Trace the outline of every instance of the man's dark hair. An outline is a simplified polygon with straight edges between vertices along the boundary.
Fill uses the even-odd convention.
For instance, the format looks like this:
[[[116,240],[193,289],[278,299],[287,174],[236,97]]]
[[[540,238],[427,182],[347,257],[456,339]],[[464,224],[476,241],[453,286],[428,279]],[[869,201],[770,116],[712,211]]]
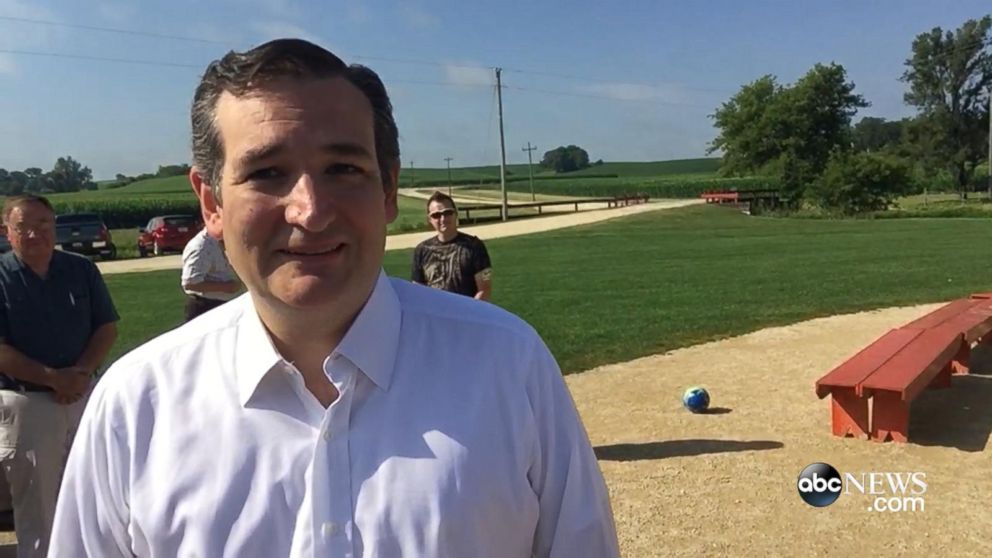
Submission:
[[[42,205],[54,214],[55,212],[49,200],[43,196],[32,194],[23,194],[7,197],[4,202],[2,212],[2,219],[3,223],[7,223],[10,214],[14,208],[23,206],[29,203],[37,203]]]
[[[262,87],[269,82],[284,78],[311,79],[342,77],[361,91],[371,104],[374,118],[374,133],[376,153],[384,186],[390,182],[393,165],[399,158],[398,132],[387,91],[377,74],[367,67],[355,64],[347,65],[339,57],[319,46],[301,39],[277,39],[242,53],[232,51],[209,64],[195,92],[191,113],[193,162],[199,170],[204,181],[208,182],[219,202],[221,174],[225,154],[219,131],[215,125],[216,109],[219,98],[225,91],[239,97]]]
[[[428,211],[431,203],[437,202],[441,202],[446,204],[452,208],[457,210],[457,207],[454,201],[451,197],[444,193],[440,191],[435,191],[430,197],[427,202]]]

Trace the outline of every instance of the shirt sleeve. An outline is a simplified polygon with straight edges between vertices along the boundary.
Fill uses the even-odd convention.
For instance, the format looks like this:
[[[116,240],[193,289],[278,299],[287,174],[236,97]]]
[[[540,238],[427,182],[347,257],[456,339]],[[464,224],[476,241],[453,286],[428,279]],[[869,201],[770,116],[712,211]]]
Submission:
[[[474,251],[474,268],[473,275],[485,270],[491,268],[491,261],[486,247],[484,243],[481,239],[477,239],[476,244],[476,248]]]
[[[196,238],[194,242],[187,246],[182,255],[182,265],[181,284],[185,286],[203,282],[206,281],[211,265],[209,254],[206,250],[202,239]]]
[[[50,538],[49,557],[103,557],[110,558],[134,556],[128,526],[127,486],[129,486],[128,454],[122,433],[114,426],[103,383],[98,383],[86,407],[66,464]]]
[[[108,289],[97,266],[89,261],[89,286],[91,305],[91,323],[94,330],[102,325],[120,320],[117,312]]]
[[[411,281],[422,284],[426,284],[426,279],[424,275],[422,263],[422,256],[423,250],[418,244],[413,253],[411,272]]]
[[[526,385],[535,420],[539,443],[528,476],[539,503],[539,516],[533,547],[533,556],[563,558],[576,556],[619,557],[619,546],[607,488],[592,447],[558,366],[550,352],[542,341],[538,340],[531,361],[531,368]]]

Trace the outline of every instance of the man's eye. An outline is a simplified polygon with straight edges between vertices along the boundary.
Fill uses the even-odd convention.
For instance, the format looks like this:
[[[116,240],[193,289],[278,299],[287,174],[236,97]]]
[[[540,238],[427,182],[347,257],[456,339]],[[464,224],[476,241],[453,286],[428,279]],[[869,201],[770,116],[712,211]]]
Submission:
[[[281,174],[275,167],[268,167],[267,168],[259,169],[252,172],[247,175],[247,180],[266,180],[279,177]]]
[[[345,163],[332,164],[328,169],[328,174],[352,174],[361,173],[362,169],[354,165],[349,164]]]

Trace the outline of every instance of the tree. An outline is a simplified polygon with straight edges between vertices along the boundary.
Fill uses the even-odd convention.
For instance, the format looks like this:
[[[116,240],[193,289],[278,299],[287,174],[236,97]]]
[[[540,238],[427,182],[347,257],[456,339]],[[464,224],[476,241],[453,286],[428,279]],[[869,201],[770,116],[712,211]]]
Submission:
[[[852,128],[852,139],[855,149],[859,151],[877,151],[887,148],[897,147],[903,139],[903,132],[907,125],[908,119],[889,121],[883,118],[871,117],[864,117]]]
[[[745,86],[711,116],[720,132],[708,152],[723,151],[720,173],[729,175],[764,174],[780,178],[786,198],[795,203],[804,196],[806,187],[818,178],[823,171],[834,149],[849,149],[851,137],[851,119],[859,108],[869,106],[863,97],[854,93],[854,84],[847,81],[844,66],[817,64],[792,86],[779,86],[774,76],[765,76]]]
[[[27,168],[23,171],[27,178],[24,187],[25,191],[33,193],[45,193],[49,191],[51,184],[49,178],[41,168],[31,167],[32,168]]]
[[[838,149],[832,153],[822,175],[814,184],[812,194],[819,206],[840,211],[846,214],[854,214],[862,212],[887,209],[895,198],[911,190],[911,175],[908,165],[894,157],[876,153],[862,152],[853,153]]]
[[[156,174],[157,177],[184,176],[189,174],[190,170],[190,165],[186,164],[182,164],[180,165],[160,165]]]
[[[95,189],[95,185],[92,181],[92,174],[91,170],[69,156],[58,158],[52,170],[48,174],[52,185],[52,189],[57,192],[66,192],[77,191],[85,189]]]
[[[774,76],[766,75],[751,83],[743,86],[739,92],[724,104],[711,116],[720,132],[711,144],[708,154],[719,150],[723,151],[720,172],[726,175],[740,175],[760,173],[765,166],[779,158],[782,152],[780,132],[776,130],[780,117],[773,106],[783,90]]]
[[[569,172],[589,167],[589,156],[587,152],[580,147],[573,145],[566,146],[560,146],[552,150],[545,152],[540,165],[546,168],[552,169],[559,173]]]
[[[25,187],[28,181],[27,175],[21,171],[12,171],[9,175],[9,180],[10,188],[8,194],[11,195],[19,195],[25,193]]]
[[[906,61],[907,69],[901,79],[910,85],[904,96],[905,102],[917,108],[920,112],[914,123],[912,136],[921,159],[947,169],[953,176],[960,193],[964,198],[972,170],[985,156],[984,144],[988,128],[988,90],[992,85],[992,41],[990,35],[992,16],[986,16],[979,20],[970,20],[954,31],[943,31],[939,26],[917,36],[912,45],[912,57]]]

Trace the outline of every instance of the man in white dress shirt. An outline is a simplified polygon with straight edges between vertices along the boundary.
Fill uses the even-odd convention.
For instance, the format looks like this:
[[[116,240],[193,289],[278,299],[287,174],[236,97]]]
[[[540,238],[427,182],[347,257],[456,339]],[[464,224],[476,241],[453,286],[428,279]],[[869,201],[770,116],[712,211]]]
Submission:
[[[278,40],[244,53],[230,53],[207,68],[193,103],[194,166],[190,177],[210,233],[224,237],[229,260],[249,293],[134,350],[114,364],[93,393],[69,459],[55,522],[51,556],[258,557],[304,556],[449,557],[617,557],[616,535],[606,487],[590,444],[554,358],[531,326],[497,307],[385,276],[382,270],[386,225],[396,217],[399,146],[389,98],[379,78],[368,68],[347,65],[320,47],[298,40]]]
[[[184,248],[182,255],[181,285],[187,296],[185,307],[185,320],[189,321],[210,310],[234,298],[240,287],[235,274],[227,259],[220,241],[216,239],[204,228],[191,238]]]

